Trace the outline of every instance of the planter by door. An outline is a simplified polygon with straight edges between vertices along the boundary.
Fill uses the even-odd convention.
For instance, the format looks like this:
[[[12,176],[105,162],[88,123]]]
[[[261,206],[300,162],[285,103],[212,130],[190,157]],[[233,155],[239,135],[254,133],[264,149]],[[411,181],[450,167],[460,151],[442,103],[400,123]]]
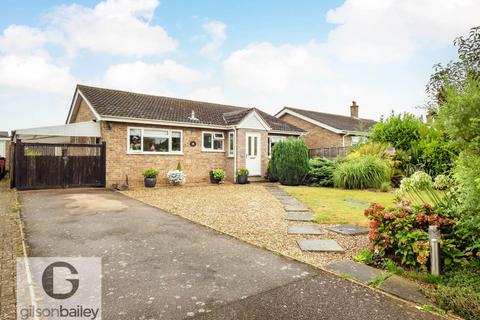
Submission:
[[[239,175],[241,176],[237,176],[237,183],[240,184],[247,184],[248,182],[248,176],[246,175]]]
[[[246,132],[246,167],[249,171],[249,176],[261,176],[261,137],[260,133]]]
[[[151,188],[155,187],[156,183],[156,178],[145,178],[144,183],[145,181],[145,187],[150,188]]]

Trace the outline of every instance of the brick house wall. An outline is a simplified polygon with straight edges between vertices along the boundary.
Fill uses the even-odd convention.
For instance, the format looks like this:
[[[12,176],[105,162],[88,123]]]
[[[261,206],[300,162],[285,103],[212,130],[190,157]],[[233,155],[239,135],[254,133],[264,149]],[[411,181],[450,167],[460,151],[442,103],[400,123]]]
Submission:
[[[157,180],[159,184],[164,184],[168,183],[166,175],[169,170],[174,170],[179,162],[180,162],[187,177],[187,183],[192,183],[205,182],[209,180],[209,171],[214,168],[220,168],[227,169],[227,163],[226,152],[206,152],[202,151],[202,129],[196,128],[159,126],[151,125],[141,125],[134,123],[111,123],[111,129],[109,129],[106,123],[102,123],[102,139],[106,144],[106,173],[107,187],[114,183],[123,183],[128,175],[129,186],[139,186],[143,185],[143,179],[142,172],[149,167],[154,167],[160,171],[159,176]],[[182,130],[183,151],[183,155],[174,154],[170,155],[166,154],[127,154],[128,134],[128,126],[137,127],[163,129],[171,129]],[[218,131],[224,132],[225,138],[225,150],[227,147],[227,131]],[[196,147],[190,146],[190,141],[196,141]],[[227,178],[232,182],[232,175],[227,172]]]
[[[306,133],[303,137],[308,149],[337,147],[350,146],[352,142],[351,136],[344,136],[318,126],[314,124],[294,116],[290,114],[285,114],[279,118],[282,120],[306,131]]]
[[[233,131],[184,127],[150,125],[134,123],[110,122],[110,129],[106,122],[101,122],[101,128],[102,142],[106,142],[106,184],[108,188],[115,183],[124,183],[127,175],[130,186],[134,187],[143,186],[143,179],[142,172],[149,167],[157,168],[160,172],[156,183],[167,184],[166,173],[170,170],[174,170],[180,161],[187,178],[187,183],[209,182],[209,171],[214,168],[223,168],[226,172],[226,181],[233,182],[235,174],[234,169],[234,157],[229,157],[229,133]],[[183,154],[127,154],[128,140],[128,127],[134,127],[182,130],[182,146]],[[268,162],[268,132],[264,130],[244,129],[237,129],[235,135],[237,164],[236,169],[245,167],[246,155],[246,132],[260,132],[261,176],[266,174]],[[224,132],[224,152],[208,152],[202,151],[202,131]],[[89,121],[96,118],[86,103],[81,99],[77,112],[72,115],[71,122]],[[195,148],[190,145],[191,141],[197,142]]]

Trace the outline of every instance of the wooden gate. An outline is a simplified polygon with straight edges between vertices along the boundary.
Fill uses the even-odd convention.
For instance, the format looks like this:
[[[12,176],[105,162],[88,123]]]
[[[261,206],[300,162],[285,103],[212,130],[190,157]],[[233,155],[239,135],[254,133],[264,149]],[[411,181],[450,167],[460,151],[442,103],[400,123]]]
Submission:
[[[68,144],[26,143],[18,142],[15,144],[14,161],[13,185],[19,190],[57,188],[88,187],[105,187],[106,159],[106,152],[105,143],[101,144]]]

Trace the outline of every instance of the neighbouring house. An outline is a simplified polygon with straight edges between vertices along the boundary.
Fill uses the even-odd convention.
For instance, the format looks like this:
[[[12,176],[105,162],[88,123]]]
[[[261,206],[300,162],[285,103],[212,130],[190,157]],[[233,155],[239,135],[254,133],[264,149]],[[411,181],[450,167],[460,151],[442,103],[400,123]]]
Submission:
[[[303,129],[306,133],[304,139],[309,149],[341,147],[346,147],[357,144],[368,136],[369,129],[377,122],[373,120],[359,118],[359,107],[354,100],[350,108],[350,116],[346,116],[288,107],[284,107],[281,111],[276,114],[276,117],[296,127]]]
[[[149,167],[154,167],[160,170],[159,180],[166,183],[166,173],[176,168],[177,163],[182,163],[188,182],[200,182],[209,180],[209,171],[214,168],[223,168],[226,172],[227,180],[234,181],[235,171],[239,168],[247,168],[252,176],[265,176],[271,148],[277,141],[292,137],[296,138],[304,134],[303,130],[294,125],[254,108],[248,108],[128,92],[81,85],[77,85],[65,126],[95,122],[100,127],[100,134],[90,137],[86,134],[73,138],[72,142],[79,143],[104,142],[106,146],[106,186],[125,182],[127,177],[130,185],[139,185],[143,183],[142,172]]]
[[[6,131],[0,131],[0,158],[5,158],[6,164],[6,168],[8,171],[9,167],[10,147],[10,137],[8,132]]]

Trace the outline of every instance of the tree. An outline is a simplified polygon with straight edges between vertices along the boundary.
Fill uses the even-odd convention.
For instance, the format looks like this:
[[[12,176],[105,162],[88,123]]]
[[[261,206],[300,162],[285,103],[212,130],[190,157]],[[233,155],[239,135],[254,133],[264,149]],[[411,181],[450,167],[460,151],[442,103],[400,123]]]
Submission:
[[[432,114],[437,114],[439,106],[446,100],[445,91],[448,86],[453,86],[461,91],[468,78],[480,80],[480,26],[470,29],[468,37],[457,37],[454,41],[454,45],[458,47],[458,61],[451,61],[445,65],[439,63],[434,66],[434,72],[431,76],[426,88],[429,99],[426,106]]]
[[[375,125],[372,129],[370,137],[371,140],[376,142],[389,144],[395,148],[406,151],[412,149],[412,147],[416,146],[421,137],[421,132],[426,125],[418,118],[411,114],[405,113],[396,115],[393,113],[385,120],[383,119]]]

